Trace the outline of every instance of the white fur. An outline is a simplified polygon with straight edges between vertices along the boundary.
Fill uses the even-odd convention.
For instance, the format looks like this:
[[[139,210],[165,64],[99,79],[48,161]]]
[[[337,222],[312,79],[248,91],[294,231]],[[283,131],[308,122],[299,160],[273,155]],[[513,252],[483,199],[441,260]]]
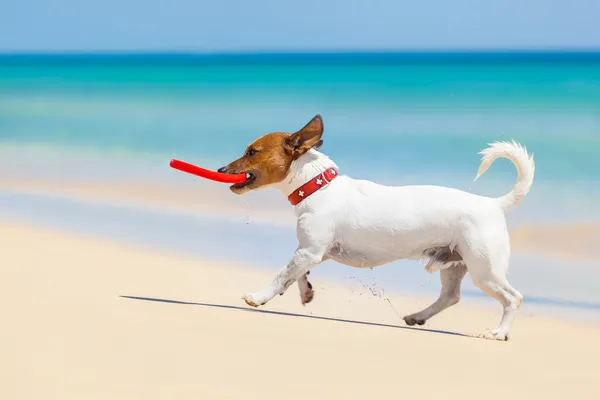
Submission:
[[[283,292],[294,282],[301,279],[300,289],[304,300],[306,293],[305,274],[312,268],[328,258],[353,267],[371,268],[400,259],[422,259],[427,249],[447,246],[458,251],[464,261],[441,271],[442,291],[438,300],[428,308],[404,318],[409,325],[422,322],[458,301],[461,281],[468,269],[474,284],[503,305],[504,311],[499,328],[486,331],[482,336],[493,339],[506,340],[516,312],[522,301],[522,295],[508,283],[506,278],[511,248],[504,214],[515,206],[526,196],[533,181],[535,163],[524,147],[516,143],[496,142],[482,152],[483,158],[476,179],[484,173],[496,158],[507,158],[515,164],[518,172],[517,182],[511,192],[499,198],[483,197],[451,188],[435,186],[412,186],[390,187],[364,180],[357,180],[342,175],[295,206],[299,246],[288,265],[278,273],[273,282],[264,290],[244,296],[245,301],[252,306],[262,305]],[[327,156],[315,150],[311,150],[293,163],[287,177],[276,186],[286,197],[300,186],[329,168],[338,167]],[[428,268],[432,272],[438,268]]]

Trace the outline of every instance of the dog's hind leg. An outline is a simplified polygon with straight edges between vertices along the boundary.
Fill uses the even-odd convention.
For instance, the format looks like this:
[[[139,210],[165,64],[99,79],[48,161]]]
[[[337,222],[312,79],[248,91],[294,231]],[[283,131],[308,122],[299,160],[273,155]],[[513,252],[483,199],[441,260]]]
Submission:
[[[479,238],[488,238],[490,240],[473,242],[472,247],[465,250],[463,256],[473,283],[485,293],[499,301],[504,309],[501,321],[497,328],[486,330],[480,337],[497,340],[507,340],[509,332],[517,312],[521,305],[523,298],[522,294],[512,287],[507,280],[507,275],[510,253],[510,247],[508,233],[486,235],[484,230],[483,234],[477,233]]]
[[[460,261],[452,267],[440,270],[440,275],[442,286],[439,297],[435,302],[425,309],[419,312],[404,317],[404,321],[409,325],[412,326],[416,324],[422,325],[430,318],[451,306],[459,302],[460,298],[460,291],[461,283],[467,271],[466,265]]]
[[[493,329],[488,329],[479,336],[481,337],[496,340],[508,340],[508,335],[517,312],[521,305],[523,298],[522,294],[512,287],[509,283],[504,273],[495,271],[484,264],[481,265],[469,266],[469,270],[474,284],[487,294],[500,302],[503,307],[503,313],[501,321],[498,327]]]

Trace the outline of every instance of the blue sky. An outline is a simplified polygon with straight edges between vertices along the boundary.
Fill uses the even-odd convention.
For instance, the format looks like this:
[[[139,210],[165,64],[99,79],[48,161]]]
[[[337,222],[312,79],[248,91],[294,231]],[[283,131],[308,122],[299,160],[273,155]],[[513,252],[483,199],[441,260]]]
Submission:
[[[308,0],[300,1],[278,0],[35,0],[0,0],[0,51],[125,51],[130,50],[153,51],[254,51],[363,50],[509,48],[600,48],[600,0],[394,0]]]

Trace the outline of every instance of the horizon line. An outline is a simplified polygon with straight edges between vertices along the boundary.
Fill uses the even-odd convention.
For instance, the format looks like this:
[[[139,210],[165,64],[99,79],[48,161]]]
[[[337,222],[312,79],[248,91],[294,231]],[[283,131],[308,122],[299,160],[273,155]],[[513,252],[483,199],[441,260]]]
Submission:
[[[0,66],[39,64],[39,63],[53,65],[74,64],[87,65],[116,64],[137,65],[141,63],[150,63],[164,65],[181,64],[214,65],[235,63],[245,65],[314,65],[331,65],[362,64],[366,65],[417,64],[443,63],[460,65],[497,64],[585,64],[596,65],[600,63],[600,49],[574,50],[576,49],[560,50],[537,49],[533,50],[516,49],[518,50],[449,50],[437,51],[433,50],[387,51],[375,50],[361,51],[273,52],[184,52],[179,51],[159,52],[138,51],[72,52],[36,52],[0,53]]]
[[[581,51],[573,50],[524,50],[484,50],[470,51],[466,50],[422,51],[384,51],[286,52],[214,52],[210,53],[194,52],[147,52],[143,51],[135,52],[124,51],[116,52],[80,52],[0,53],[0,66],[47,65],[129,65],[133,66],[142,64],[163,65],[229,65],[233,64],[246,65],[396,65],[430,65],[437,64],[460,65],[500,65],[515,64],[532,65],[536,64],[593,65],[600,65],[600,49]]]
[[[240,55],[315,55],[376,54],[494,54],[571,54],[600,53],[600,47],[562,48],[558,47],[506,48],[409,48],[387,49],[305,49],[291,50],[285,49],[219,50],[179,49],[106,49],[88,50],[84,49],[66,50],[0,50],[0,55],[122,55],[211,55],[215,56]]]

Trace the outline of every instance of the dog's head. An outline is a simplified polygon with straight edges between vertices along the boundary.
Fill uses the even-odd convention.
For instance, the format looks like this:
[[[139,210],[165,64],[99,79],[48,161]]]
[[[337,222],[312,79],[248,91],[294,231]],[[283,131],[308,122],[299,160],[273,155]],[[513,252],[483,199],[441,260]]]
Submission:
[[[246,173],[249,177],[245,182],[232,185],[230,189],[237,194],[241,194],[280,182],[286,177],[292,162],[313,148],[318,148],[322,145],[323,123],[321,116],[317,115],[305,126],[295,133],[275,132],[267,134],[257,139],[247,147],[243,156],[217,171],[231,174]]]

